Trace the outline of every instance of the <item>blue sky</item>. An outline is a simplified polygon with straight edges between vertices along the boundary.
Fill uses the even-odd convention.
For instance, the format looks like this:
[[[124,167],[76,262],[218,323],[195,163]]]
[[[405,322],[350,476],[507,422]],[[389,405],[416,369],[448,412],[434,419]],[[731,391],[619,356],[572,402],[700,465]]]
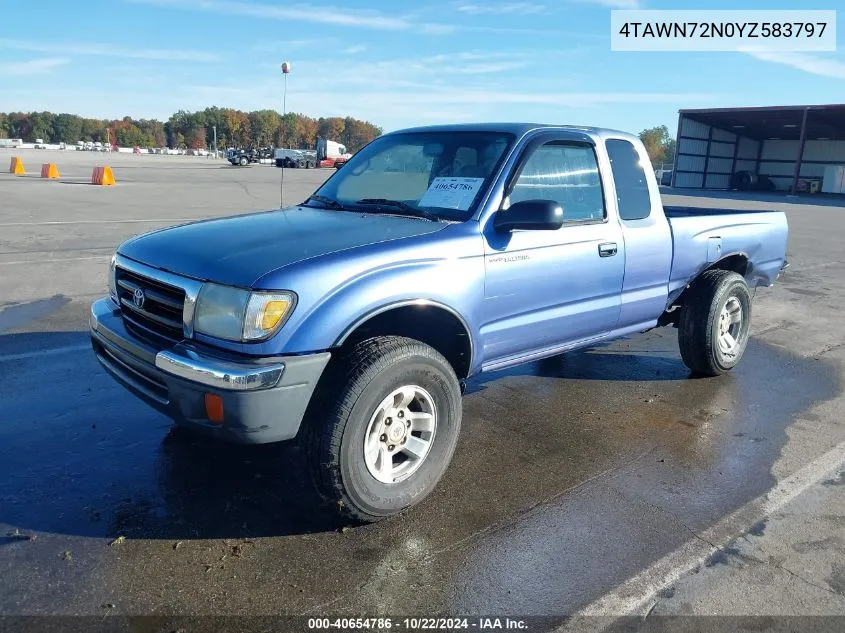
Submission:
[[[282,78],[278,65],[285,59],[292,63],[287,100],[288,110],[319,116],[350,115],[372,121],[388,130],[419,124],[453,121],[521,120],[606,126],[633,131],[664,123],[674,131],[678,108],[843,102],[845,98],[845,60],[839,35],[838,52],[761,54],[696,52],[611,52],[609,30],[611,8],[795,9],[795,1],[771,0],[765,2],[630,0],[444,0],[414,1],[352,0],[305,3],[264,0],[44,0],[35,6],[24,2],[6,3],[0,42],[0,111],[45,110],[105,118],[166,118],[177,109],[196,110],[213,104],[244,109],[281,108]],[[841,0],[817,0],[807,9],[841,9]]]

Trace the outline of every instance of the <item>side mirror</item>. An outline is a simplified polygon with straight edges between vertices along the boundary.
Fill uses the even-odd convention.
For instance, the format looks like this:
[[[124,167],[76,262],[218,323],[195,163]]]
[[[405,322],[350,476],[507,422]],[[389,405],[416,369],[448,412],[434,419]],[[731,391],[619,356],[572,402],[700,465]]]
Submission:
[[[562,226],[564,218],[563,210],[557,202],[546,200],[526,200],[515,203],[506,210],[499,210],[494,219],[494,228],[499,231],[508,232],[515,230],[557,230]]]

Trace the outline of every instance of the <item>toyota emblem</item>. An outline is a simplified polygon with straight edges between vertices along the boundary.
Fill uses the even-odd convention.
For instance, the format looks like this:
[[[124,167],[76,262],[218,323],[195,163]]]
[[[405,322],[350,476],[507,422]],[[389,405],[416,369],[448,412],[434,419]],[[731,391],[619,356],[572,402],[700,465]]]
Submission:
[[[144,306],[145,300],[146,299],[144,291],[140,288],[136,288],[133,293],[133,301],[135,306],[141,310]]]

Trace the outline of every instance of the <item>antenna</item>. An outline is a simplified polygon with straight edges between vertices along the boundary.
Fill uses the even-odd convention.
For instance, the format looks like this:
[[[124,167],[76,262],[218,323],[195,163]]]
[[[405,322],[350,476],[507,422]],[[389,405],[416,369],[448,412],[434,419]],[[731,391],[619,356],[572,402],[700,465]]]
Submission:
[[[281,124],[281,133],[280,140],[283,140],[286,121],[286,103],[287,81],[287,77],[291,70],[291,65],[288,61],[281,64],[281,69],[284,79],[283,104],[283,112]],[[280,197],[280,209],[284,208],[283,190],[284,184],[285,160],[283,159],[281,168]]]

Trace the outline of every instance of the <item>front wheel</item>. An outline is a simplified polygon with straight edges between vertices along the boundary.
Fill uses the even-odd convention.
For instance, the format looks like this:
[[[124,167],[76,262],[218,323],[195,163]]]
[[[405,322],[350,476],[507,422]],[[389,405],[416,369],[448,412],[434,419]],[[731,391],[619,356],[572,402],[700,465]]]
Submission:
[[[461,420],[460,384],[450,364],[433,348],[412,339],[390,336],[365,340],[333,359],[310,405],[305,428],[306,455],[319,491],[344,514],[356,520],[373,521],[394,514],[419,502],[432,491],[447,468],[457,443]]]
[[[695,373],[710,376],[723,374],[735,367],[742,358],[748,342],[751,320],[751,299],[747,283],[741,275],[730,271],[715,269],[704,272],[690,287],[679,316],[679,346],[683,362]]]
[[[242,166],[247,166],[249,162],[249,160],[245,157],[241,157],[239,160],[239,164]]]

